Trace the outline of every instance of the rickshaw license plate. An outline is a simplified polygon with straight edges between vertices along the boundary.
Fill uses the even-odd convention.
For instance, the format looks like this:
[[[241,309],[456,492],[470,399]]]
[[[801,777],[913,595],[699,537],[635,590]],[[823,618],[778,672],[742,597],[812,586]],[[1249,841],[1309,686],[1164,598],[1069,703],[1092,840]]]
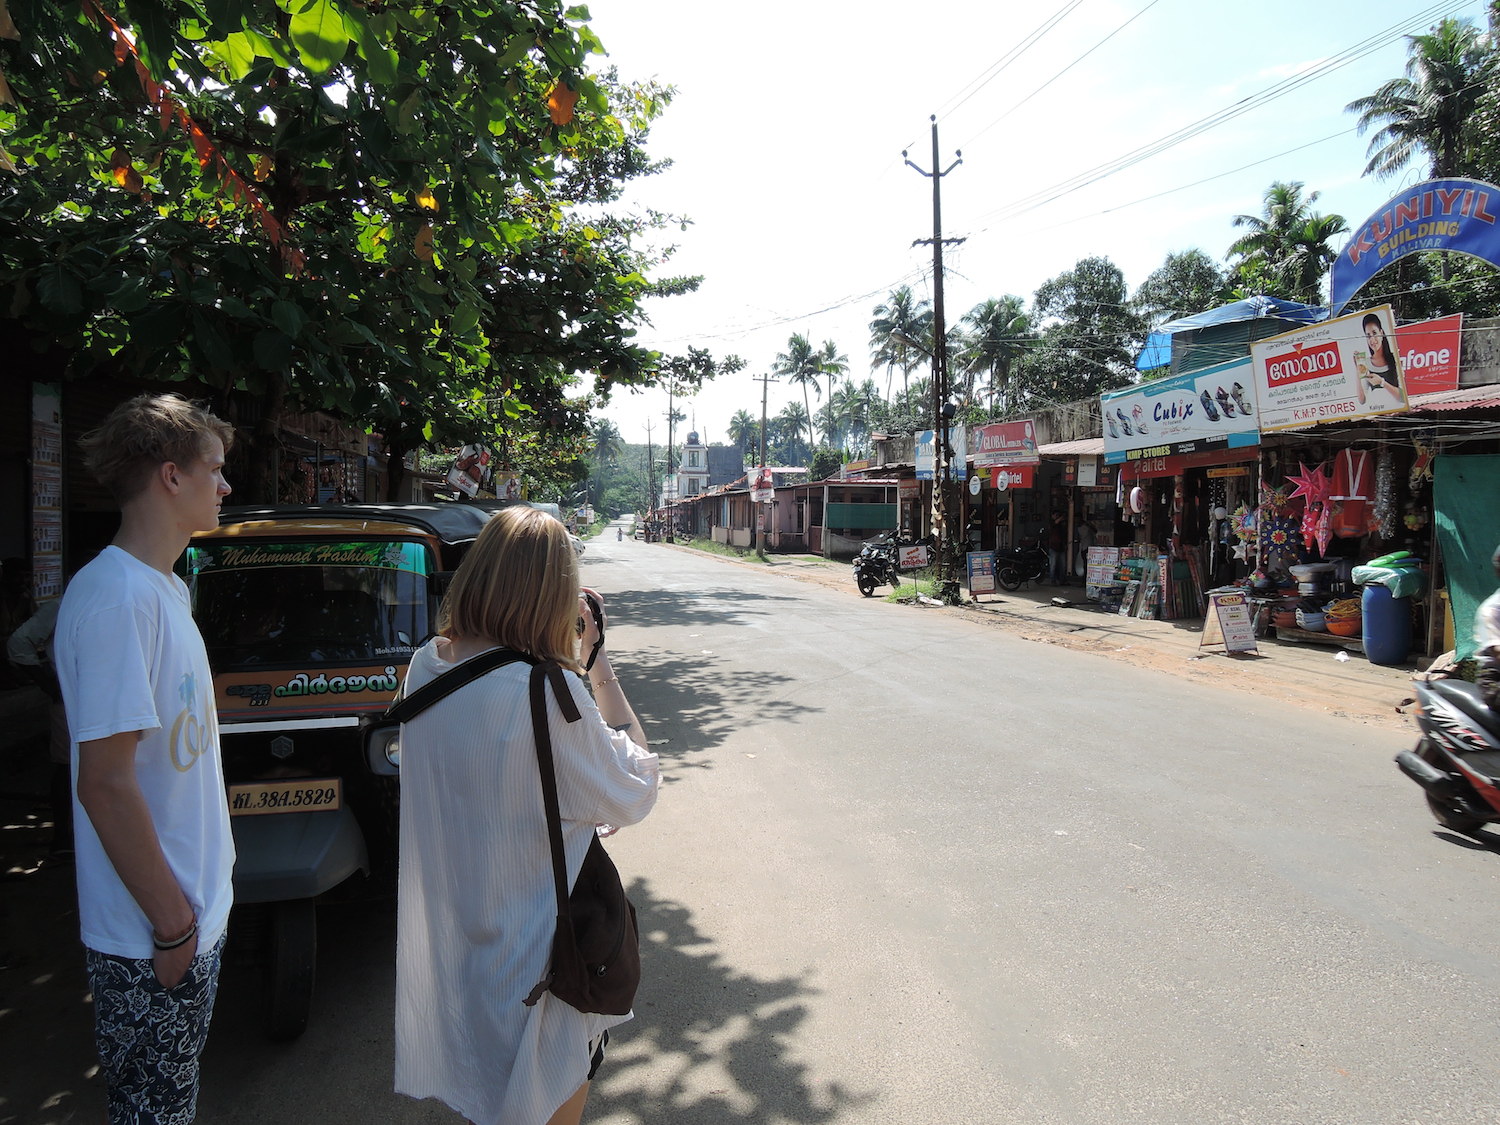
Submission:
[[[341,778],[304,779],[298,778],[227,785],[227,794],[230,816],[245,816],[297,812],[337,810],[341,807]]]

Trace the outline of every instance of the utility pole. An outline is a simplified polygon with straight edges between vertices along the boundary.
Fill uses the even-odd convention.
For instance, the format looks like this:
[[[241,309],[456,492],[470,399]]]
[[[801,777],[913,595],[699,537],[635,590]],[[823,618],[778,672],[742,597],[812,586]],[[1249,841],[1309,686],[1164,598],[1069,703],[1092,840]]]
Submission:
[[[962,162],[961,152],[955,151],[955,161],[941,172],[937,122],[934,114],[931,119],[932,171],[926,171],[902,154],[905,163],[932,181],[933,211],[933,237],[917,241],[912,245],[931,243],[933,251],[934,302],[933,306],[932,403],[934,450],[932,498],[932,531],[936,557],[938,598],[949,604],[957,603],[957,583],[953,576],[949,552],[948,501],[951,463],[954,453],[948,443],[952,409],[949,403],[947,350],[944,303],[941,212],[941,180]]]
[[[768,390],[770,382],[780,380],[775,376],[767,374],[751,377],[763,383],[762,419],[760,429],[759,454],[756,479],[749,481],[753,490],[759,477],[759,471],[766,467],[766,456],[768,420]],[[759,555],[765,555],[765,517],[763,512],[757,520],[756,529],[756,550]]]
[[[649,420],[645,424],[647,439],[646,469],[647,479],[648,506],[647,519],[648,525],[654,517],[656,506],[656,496],[651,424]]]

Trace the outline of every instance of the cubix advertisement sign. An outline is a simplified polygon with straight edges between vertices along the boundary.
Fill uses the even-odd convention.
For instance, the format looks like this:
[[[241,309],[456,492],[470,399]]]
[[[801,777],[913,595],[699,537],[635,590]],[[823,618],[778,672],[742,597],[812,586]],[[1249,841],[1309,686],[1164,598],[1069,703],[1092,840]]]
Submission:
[[[1255,386],[1250,359],[1242,359],[1182,375],[1155,380],[1100,397],[1105,433],[1105,464],[1121,464],[1148,456],[1155,457],[1258,445],[1260,425],[1257,415]]]
[[[1396,350],[1392,310],[1388,305],[1340,317],[1251,344],[1261,431],[1307,428],[1325,422],[1345,421],[1406,411],[1408,403]]]

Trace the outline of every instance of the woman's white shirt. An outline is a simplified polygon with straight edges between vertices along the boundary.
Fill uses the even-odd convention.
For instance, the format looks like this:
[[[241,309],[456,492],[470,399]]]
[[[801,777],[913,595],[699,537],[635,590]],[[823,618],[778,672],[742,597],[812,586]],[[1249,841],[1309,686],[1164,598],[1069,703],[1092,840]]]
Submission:
[[[396,1090],[415,1097],[436,1097],[478,1124],[541,1125],[584,1082],[590,1065],[585,1045],[604,1030],[631,1018],[581,1013],[547,992],[533,1008],[521,1004],[548,968],[556,914],[550,852],[528,700],[529,664],[517,663],[496,669],[435,704],[403,727],[396,1011]],[[659,782],[658,757],[607,725],[575,674],[564,673],[583,718],[568,725],[549,687],[547,697],[569,885],[575,880],[597,824],[627,826],[645,818],[655,803]],[[408,694],[451,667],[430,643],[413,656],[407,679]]]

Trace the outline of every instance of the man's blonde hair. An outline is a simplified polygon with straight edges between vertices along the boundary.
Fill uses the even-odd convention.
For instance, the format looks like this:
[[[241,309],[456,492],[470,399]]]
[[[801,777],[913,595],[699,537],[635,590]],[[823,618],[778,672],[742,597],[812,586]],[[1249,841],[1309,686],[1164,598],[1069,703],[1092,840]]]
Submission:
[[[234,440],[234,430],[228,423],[177,393],[139,395],[118,405],[97,428],[81,438],[79,444],[88,468],[123,505],[144,491],[152,475],[163,463],[172,462],[191,468],[207,455],[210,439],[219,438],[227,454]]]
[[[576,656],[576,626],[580,588],[576,555],[565,527],[555,518],[542,510],[516,506],[503,509],[488,521],[455,574],[439,613],[438,631],[449,638],[490,639],[503,646],[544,660],[549,659],[575,671],[582,671]]]

